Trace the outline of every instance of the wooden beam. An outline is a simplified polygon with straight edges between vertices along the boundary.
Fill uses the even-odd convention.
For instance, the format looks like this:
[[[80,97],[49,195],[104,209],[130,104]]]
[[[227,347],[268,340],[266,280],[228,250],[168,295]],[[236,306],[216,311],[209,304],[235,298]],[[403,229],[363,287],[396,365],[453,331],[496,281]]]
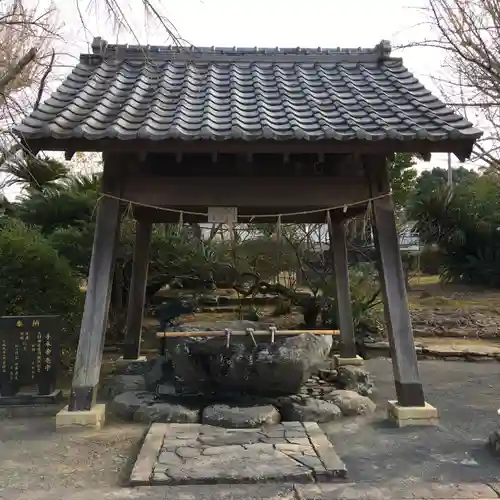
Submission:
[[[340,358],[355,358],[357,354],[356,348],[351,299],[348,268],[348,255],[346,245],[346,237],[345,220],[336,220],[329,218],[329,231],[330,245],[332,250],[335,274],[338,314],[340,333]]]
[[[440,141],[418,140],[411,140],[405,141],[393,139],[374,141],[360,140],[356,139],[345,141],[326,140],[314,141],[301,140],[287,141],[259,140],[254,141],[232,140],[223,141],[205,140],[190,141],[186,140],[170,140],[154,141],[143,139],[131,140],[105,139],[99,140],[42,138],[23,141],[34,150],[45,150],[62,151],[66,150],[85,151],[136,152],[140,151],[155,152],[176,152],[181,151],[189,153],[199,152],[210,153],[214,152],[223,153],[279,153],[283,154],[306,153],[352,153],[385,155],[396,152],[419,153],[454,153],[462,161],[470,156],[475,140],[446,140]]]
[[[123,354],[123,358],[129,360],[137,360],[140,354],[142,326],[144,311],[144,305],[150,255],[150,249],[152,230],[152,223],[144,221],[136,221],[136,228],[132,275],[131,280],[127,312],[125,340]]]
[[[355,163],[353,154],[335,154],[321,155],[309,153],[288,155],[290,162],[287,166],[283,161],[283,155],[278,153],[264,154],[254,154],[250,152],[221,154],[215,151],[211,153],[193,153],[185,152],[181,154],[169,152],[148,153],[147,162],[143,163],[137,171],[145,175],[196,177],[227,177],[245,175],[260,177],[286,177],[293,176],[295,171],[295,165],[300,165],[301,175],[306,176],[314,176],[316,171],[315,167],[318,163],[318,157],[325,158],[321,164],[325,176],[354,176],[356,171],[359,178],[364,176],[361,165]]]
[[[119,200],[111,198],[104,197],[99,200],[97,210],[96,225],[84,308],[68,409],[72,411],[81,411],[90,410],[95,402],[101,367],[105,333],[107,325],[116,245],[118,237],[120,209]],[[103,191],[114,192],[116,188],[116,178],[110,175],[111,171],[105,163],[103,177]]]
[[[392,197],[383,197],[372,202],[374,218],[374,229],[375,243],[378,255],[378,264],[384,303],[384,308],[388,332],[398,404],[402,406],[425,406],[425,402],[423,390],[419,375],[418,366],[404,276]],[[367,165],[371,185],[375,193],[380,189],[389,190],[388,167],[384,158],[379,158],[371,165]]]
[[[329,207],[347,204],[369,198],[369,190],[363,178],[351,177],[244,177],[184,177],[144,176],[135,174],[124,179],[123,197],[131,202],[159,206],[196,206],[200,207],[217,206],[236,206],[240,208],[265,206],[271,208],[291,206],[322,206]]]

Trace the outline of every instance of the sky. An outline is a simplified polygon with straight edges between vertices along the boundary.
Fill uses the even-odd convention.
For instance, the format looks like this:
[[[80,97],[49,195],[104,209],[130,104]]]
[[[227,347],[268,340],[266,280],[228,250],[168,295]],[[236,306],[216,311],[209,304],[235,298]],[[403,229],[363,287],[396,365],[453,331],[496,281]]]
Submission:
[[[390,40],[394,47],[404,45],[411,41],[420,41],[432,35],[425,11],[426,0],[306,0],[253,0],[249,2],[230,0],[156,0],[161,14],[167,17],[185,43],[201,46],[286,47],[373,47],[383,39]],[[76,64],[79,54],[89,52],[93,36],[100,36],[111,43],[121,43],[167,45],[171,42],[165,29],[153,21],[147,23],[140,0],[117,0],[134,33],[121,29],[117,34],[116,27],[105,11],[98,9],[93,0],[51,0],[59,8],[63,39],[56,48],[64,54],[59,55],[57,71],[60,79]],[[405,65],[430,89],[438,93],[433,77],[442,73],[442,55],[435,49],[418,47],[393,52],[404,58]],[[447,155],[435,154],[430,163],[422,164],[418,168],[447,167]],[[453,157],[453,166],[459,166],[458,160]],[[42,9],[44,0],[36,1]],[[50,89],[54,91],[57,84],[53,82]]]

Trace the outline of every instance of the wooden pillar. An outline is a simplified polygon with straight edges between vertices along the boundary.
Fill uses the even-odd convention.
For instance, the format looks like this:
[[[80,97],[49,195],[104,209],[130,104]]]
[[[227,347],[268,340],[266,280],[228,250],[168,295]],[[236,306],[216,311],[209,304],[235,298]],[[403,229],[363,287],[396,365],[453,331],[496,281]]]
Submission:
[[[394,205],[391,195],[372,200],[372,206],[374,218],[374,235],[378,258],[379,271],[393,367],[398,405],[409,407],[421,407],[425,406],[424,394],[419,374],[418,366],[404,276],[395,217]],[[379,158],[365,166],[374,197],[390,191],[387,163],[385,158]]]
[[[115,254],[118,238],[120,211],[120,204],[118,198],[102,197],[99,201],[97,209],[95,232],[84,308],[68,409],[70,411],[86,411],[91,409],[95,402],[100,373],[111,293]],[[116,190],[115,182],[105,162],[102,191],[110,193]]]
[[[123,358],[127,360],[135,360],[139,358],[140,352],[142,326],[144,310],[144,305],[150,255],[150,249],[152,229],[152,223],[147,221],[137,220],[136,225],[133,265],[128,302],[126,326],[126,334],[123,354]]]
[[[335,274],[338,314],[340,334],[340,358],[354,359],[357,355],[351,303],[348,267],[348,257],[346,245],[346,236],[345,219],[338,219],[330,215],[329,222],[329,236]]]

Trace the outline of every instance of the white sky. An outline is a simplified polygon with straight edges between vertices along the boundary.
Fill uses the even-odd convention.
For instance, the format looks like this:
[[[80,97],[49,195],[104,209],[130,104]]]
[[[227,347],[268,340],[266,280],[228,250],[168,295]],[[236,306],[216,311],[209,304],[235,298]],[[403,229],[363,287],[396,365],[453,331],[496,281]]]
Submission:
[[[188,43],[196,45],[282,47],[372,47],[384,39],[390,40],[395,47],[413,41],[420,41],[430,36],[430,29],[426,22],[425,6],[426,0],[258,0],[247,2],[232,0],[156,0],[163,14],[174,24],[180,36]],[[117,34],[113,23],[107,15],[93,6],[89,8],[88,0],[53,0],[59,10],[63,28],[64,43],[59,44],[58,50],[67,53],[58,59],[61,78],[75,64],[80,53],[90,51],[89,46],[94,36],[100,36],[112,43],[137,43],[161,45],[171,43],[164,29],[153,22],[146,26],[141,0],[117,0],[119,4],[124,5],[124,13],[134,29],[135,36],[123,30]],[[405,64],[429,89],[438,92],[431,78],[443,72],[440,51],[418,47],[397,52],[404,57]],[[433,155],[432,161],[420,167],[447,166],[447,155]],[[453,157],[453,164],[458,167],[458,161]]]

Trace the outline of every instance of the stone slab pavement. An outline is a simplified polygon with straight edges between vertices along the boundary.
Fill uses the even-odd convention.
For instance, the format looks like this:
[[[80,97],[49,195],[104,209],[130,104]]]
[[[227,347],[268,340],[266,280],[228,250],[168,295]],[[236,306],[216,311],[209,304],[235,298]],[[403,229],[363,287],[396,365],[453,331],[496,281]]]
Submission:
[[[151,485],[227,484],[284,482],[309,483],[316,481],[331,481],[346,477],[345,466],[336,453],[333,446],[316,422],[284,422],[278,425],[253,429],[229,429],[203,424],[175,424],[155,423],[150,427],[131,474],[129,484],[138,486]]]

